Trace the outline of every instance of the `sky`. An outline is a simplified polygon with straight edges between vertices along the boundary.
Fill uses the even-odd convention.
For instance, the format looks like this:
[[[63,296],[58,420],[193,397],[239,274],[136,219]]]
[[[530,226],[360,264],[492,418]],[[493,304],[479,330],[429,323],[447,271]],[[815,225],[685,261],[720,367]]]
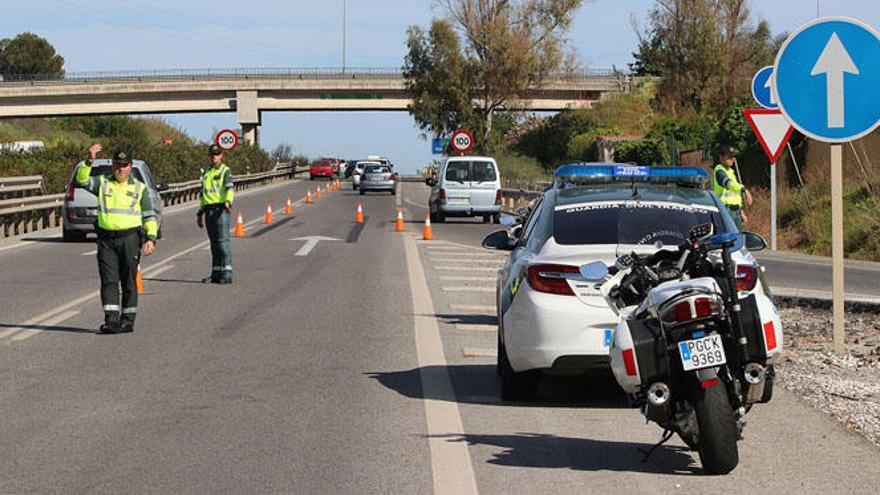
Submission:
[[[337,67],[342,65],[343,3],[346,11],[346,66],[400,68],[405,54],[406,29],[412,25],[427,26],[432,18],[444,15],[432,0],[254,0],[247,2],[224,0],[200,1],[188,0],[0,0],[0,38],[12,37],[27,30],[45,38],[63,55],[67,72],[196,68]],[[269,152],[284,141],[302,155],[358,158],[377,153],[388,157],[404,172],[413,171],[432,160],[430,145],[407,112],[263,112],[259,144]],[[637,43],[632,21],[643,24],[654,0],[587,0],[577,14],[568,42],[584,66],[595,68],[627,67]],[[855,17],[880,28],[880,2],[872,0],[750,0],[754,20],[768,20],[773,33],[790,32],[819,14]],[[238,126],[234,113],[164,115],[160,116],[198,140],[208,141],[216,129]]]

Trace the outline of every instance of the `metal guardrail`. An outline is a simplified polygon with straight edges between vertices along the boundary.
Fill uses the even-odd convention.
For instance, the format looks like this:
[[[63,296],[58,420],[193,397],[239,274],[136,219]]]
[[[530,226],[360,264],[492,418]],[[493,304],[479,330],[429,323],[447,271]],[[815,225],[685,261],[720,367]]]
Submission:
[[[61,225],[61,208],[66,194],[57,194],[0,200],[0,238],[16,236]],[[253,174],[239,175],[235,177],[236,191],[281,180],[292,179],[297,175],[308,171],[308,167],[281,166],[271,171]],[[201,180],[193,180],[180,183],[169,184],[170,188],[160,193],[166,206],[179,204],[200,198]]]
[[[402,73],[399,67],[305,68],[264,67],[266,68],[191,68],[146,70],[68,72],[61,76],[53,75],[7,75],[0,83],[4,85],[50,83],[81,83],[101,81],[183,80],[189,80],[215,78],[224,78],[241,79],[275,77],[279,78],[326,79],[401,77]],[[549,74],[546,80],[559,80],[585,78],[593,78],[630,79],[632,76],[615,69],[583,69]]]
[[[0,178],[0,198],[5,198],[25,196],[29,193],[37,192],[41,193],[43,189],[43,177],[38,175],[36,176],[27,176],[4,178]]]

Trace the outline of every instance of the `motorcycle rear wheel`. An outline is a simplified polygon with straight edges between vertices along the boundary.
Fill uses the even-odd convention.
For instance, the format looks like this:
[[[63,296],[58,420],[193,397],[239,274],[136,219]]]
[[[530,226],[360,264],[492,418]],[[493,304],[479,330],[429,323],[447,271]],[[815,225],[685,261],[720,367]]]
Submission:
[[[737,444],[738,434],[737,423],[724,386],[719,384],[697,392],[693,403],[699,428],[699,438],[697,447],[703,468],[708,474],[726,474],[733,470],[738,464],[738,448]]]

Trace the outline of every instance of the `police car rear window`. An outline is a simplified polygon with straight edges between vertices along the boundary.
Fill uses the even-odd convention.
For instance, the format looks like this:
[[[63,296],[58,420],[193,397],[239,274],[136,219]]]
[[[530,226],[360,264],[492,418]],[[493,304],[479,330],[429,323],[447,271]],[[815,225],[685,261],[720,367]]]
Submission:
[[[554,217],[554,236],[557,244],[568,245],[601,244],[664,245],[677,245],[686,240],[691,227],[700,223],[713,222],[717,233],[726,231],[722,217],[717,208],[712,206],[640,201],[620,202],[604,201],[556,206]]]

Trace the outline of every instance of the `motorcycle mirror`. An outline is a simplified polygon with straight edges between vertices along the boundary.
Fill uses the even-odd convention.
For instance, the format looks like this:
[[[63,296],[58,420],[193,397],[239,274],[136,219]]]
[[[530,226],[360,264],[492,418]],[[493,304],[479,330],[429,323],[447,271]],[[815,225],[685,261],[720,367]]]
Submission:
[[[751,232],[743,232],[744,240],[745,247],[750,251],[755,252],[763,250],[767,247],[766,241],[759,235],[755,233]]]
[[[579,269],[581,276],[588,281],[603,281],[608,274],[608,269],[604,263],[598,261],[582,265]]]

